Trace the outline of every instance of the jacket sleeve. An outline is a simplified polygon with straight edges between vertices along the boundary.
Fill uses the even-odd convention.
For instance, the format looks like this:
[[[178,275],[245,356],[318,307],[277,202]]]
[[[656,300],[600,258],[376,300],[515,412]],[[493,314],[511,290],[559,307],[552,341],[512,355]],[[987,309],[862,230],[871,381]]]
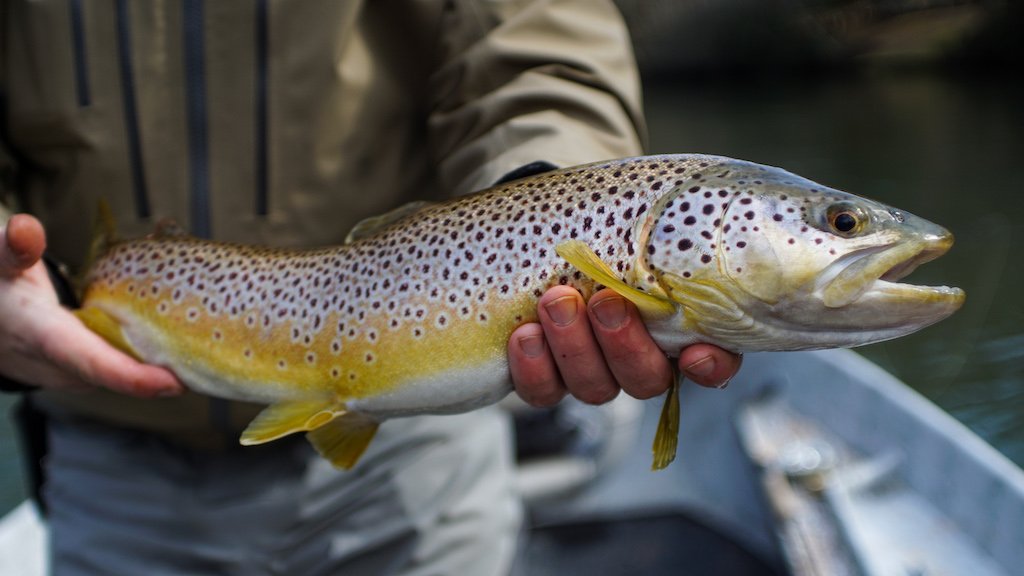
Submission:
[[[611,1],[579,0],[528,1],[511,0],[486,2],[456,1],[445,14],[440,42],[440,62],[431,80],[432,99],[429,132],[442,186],[461,194],[485,187],[516,167],[539,160],[562,166],[641,154],[644,135],[639,80],[626,26]]]
[[[8,3],[4,0],[0,0],[0,226],[4,225],[12,214],[12,207],[10,201],[12,196],[15,177],[15,163],[8,146],[6,125],[7,113],[6,99],[7,91],[7,52],[6,39]]]

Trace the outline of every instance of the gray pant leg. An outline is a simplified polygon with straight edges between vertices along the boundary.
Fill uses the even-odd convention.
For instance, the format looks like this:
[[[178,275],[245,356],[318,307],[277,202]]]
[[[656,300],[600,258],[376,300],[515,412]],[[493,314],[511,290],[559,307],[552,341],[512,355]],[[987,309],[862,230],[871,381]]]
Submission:
[[[508,423],[495,410],[484,410],[464,415],[402,419],[385,423],[363,460],[353,471],[339,472],[315,455],[301,437],[210,456],[181,451],[149,436],[57,421],[53,423],[45,495],[50,505],[52,567],[57,576],[96,574],[238,574],[242,575],[391,574],[397,575],[456,574],[506,574],[512,561],[521,514],[513,489]]]

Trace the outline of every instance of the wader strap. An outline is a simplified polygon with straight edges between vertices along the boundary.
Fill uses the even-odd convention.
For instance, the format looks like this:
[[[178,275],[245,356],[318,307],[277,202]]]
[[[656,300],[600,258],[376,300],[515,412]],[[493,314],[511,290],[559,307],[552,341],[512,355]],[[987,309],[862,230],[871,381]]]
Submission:
[[[41,514],[45,516],[47,509],[42,493],[43,485],[45,478],[44,474],[43,461],[48,452],[47,429],[47,424],[45,415],[33,406],[29,395],[25,395],[15,406],[13,413],[13,420],[18,433],[25,470],[26,479],[31,497],[36,504]]]

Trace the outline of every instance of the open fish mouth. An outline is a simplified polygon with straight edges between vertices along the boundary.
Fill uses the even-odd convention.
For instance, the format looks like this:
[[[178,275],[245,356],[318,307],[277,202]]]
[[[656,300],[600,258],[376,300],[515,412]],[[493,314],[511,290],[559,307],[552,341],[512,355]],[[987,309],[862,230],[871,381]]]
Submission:
[[[953,237],[949,233],[939,236],[931,236],[918,241],[906,241],[886,246],[869,248],[846,255],[835,262],[820,276],[817,284],[823,303],[830,308],[844,307],[864,298],[874,301],[883,300],[888,304],[921,305],[948,310],[947,315],[959,308],[966,296],[962,289],[945,286],[923,286],[899,282],[921,265],[945,254],[953,244]]]
[[[949,241],[937,246],[927,246],[915,255],[908,259],[902,262],[897,264],[881,275],[879,279],[886,282],[897,282],[912,273],[918,267],[923,264],[936,259],[945,254],[952,245],[952,237],[950,236]]]

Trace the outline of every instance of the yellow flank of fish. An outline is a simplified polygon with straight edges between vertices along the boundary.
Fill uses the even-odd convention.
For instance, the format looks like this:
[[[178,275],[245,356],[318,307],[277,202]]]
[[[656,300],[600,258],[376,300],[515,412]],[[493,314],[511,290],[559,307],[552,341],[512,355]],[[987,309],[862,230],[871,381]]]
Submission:
[[[160,343],[166,356],[178,358],[187,366],[201,365],[208,371],[229,375],[231,379],[250,383],[257,395],[261,385],[268,386],[268,396],[275,396],[274,388],[285,387],[298,396],[334,395],[342,399],[361,398],[384,392],[412,378],[476,364],[504,353],[507,337],[518,324],[535,320],[534,301],[523,297],[494,308],[474,307],[472,314],[428,314],[431,302],[424,293],[411,295],[400,312],[405,322],[381,309],[361,316],[353,323],[344,313],[323,311],[312,314],[312,321],[301,323],[267,321],[285,308],[270,307],[267,313],[228,311],[195,295],[175,297],[175,292],[150,281],[123,281],[98,287],[90,292],[90,305],[116,311],[115,316],[132,318],[133,322],[164,335]],[[439,328],[461,334],[459,339],[440,339],[432,336]]]

